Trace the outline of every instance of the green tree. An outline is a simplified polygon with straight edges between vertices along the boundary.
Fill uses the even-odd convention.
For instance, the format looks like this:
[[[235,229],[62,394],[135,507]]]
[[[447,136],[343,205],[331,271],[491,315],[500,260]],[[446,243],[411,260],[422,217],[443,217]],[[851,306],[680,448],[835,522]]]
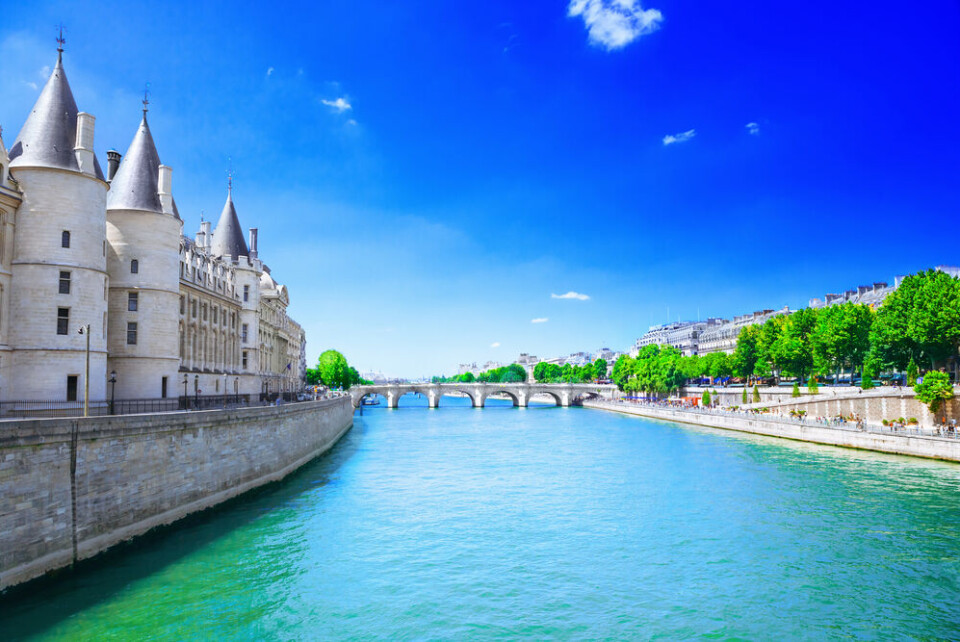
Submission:
[[[469,371],[460,375],[459,376],[459,381],[465,383],[471,383],[477,380],[473,373]]]
[[[742,404],[746,405],[748,402],[748,397],[747,386],[745,383],[744,386],[742,393]]]
[[[860,386],[862,390],[868,390],[874,388],[873,378],[872,370],[870,366],[864,366],[862,375],[861,386]]]
[[[954,392],[947,373],[938,371],[930,371],[924,375],[921,382],[913,387],[916,394],[916,398],[929,406],[931,412],[936,413],[943,401],[953,398]]]
[[[711,395],[709,390],[705,390],[702,396],[701,405],[708,408],[711,404]]]
[[[848,303],[826,307],[818,312],[816,322],[811,339],[815,370],[822,373],[832,372],[838,382],[840,371],[844,368],[849,368],[851,372],[851,381],[853,372],[862,369],[870,348],[870,330],[875,316],[870,306]]]
[[[608,364],[606,360],[602,358],[599,358],[593,362],[593,377],[598,380],[603,380],[607,378],[607,374]]]
[[[612,369],[611,378],[620,390],[625,390],[626,383],[633,374],[634,366],[634,359],[628,355],[624,354],[619,356]]]
[[[753,390],[753,403],[760,403],[761,399],[760,393],[758,388],[755,384]]]
[[[801,393],[799,389],[799,383],[795,381],[794,384],[792,393],[792,397],[796,398],[801,396]]]
[[[317,378],[318,382],[332,388],[341,388],[345,390],[359,380],[359,373],[354,376],[346,359],[340,352],[331,349],[323,352],[320,356],[313,376]]]
[[[757,376],[764,377],[774,376],[779,383],[781,366],[776,359],[777,354],[775,347],[783,332],[786,316],[778,314],[770,318],[759,327],[756,344],[757,360],[753,371]]]
[[[906,382],[907,386],[913,386],[916,384],[919,373],[918,367],[915,361],[911,359],[908,365],[906,372],[907,381]]]
[[[807,387],[808,393],[813,395],[818,394],[818,382],[816,376],[811,376],[807,383]]]
[[[736,377],[749,378],[754,372],[758,356],[758,351],[757,347],[759,335],[759,328],[754,325],[744,327],[740,330],[735,351],[731,356],[731,368]]]
[[[810,308],[798,310],[785,319],[783,330],[773,347],[775,361],[780,365],[785,373],[802,379],[810,372],[813,365],[813,353],[811,343],[811,336],[816,324],[817,310]]]

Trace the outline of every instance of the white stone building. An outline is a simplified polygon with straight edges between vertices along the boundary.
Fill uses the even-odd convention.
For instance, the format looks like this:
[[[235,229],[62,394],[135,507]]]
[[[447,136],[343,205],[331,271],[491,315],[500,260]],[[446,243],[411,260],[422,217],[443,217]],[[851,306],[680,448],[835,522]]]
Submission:
[[[105,177],[93,150],[95,118],[78,110],[63,68],[61,48],[54,70],[9,152],[0,137],[0,400],[82,400],[87,343],[90,339],[89,399],[106,400],[111,373],[115,373],[116,399],[152,398],[233,393],[252,395],[299,390],[305,369],[304,332],[285,312],[290,300],[286,287],[277,283],[257,254],[257,229],[250,229],[250,248],[245,242],[230,191],[215,231],[203,222],[195,241],[186,236],[172,193],[172,169],[162,164],[147,122],[146,108],[125,157],[108,151],[108,173]]]

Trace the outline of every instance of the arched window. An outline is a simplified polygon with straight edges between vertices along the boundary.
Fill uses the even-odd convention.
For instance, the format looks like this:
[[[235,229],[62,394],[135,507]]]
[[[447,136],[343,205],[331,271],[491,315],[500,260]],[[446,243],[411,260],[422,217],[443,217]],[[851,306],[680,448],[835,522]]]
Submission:
[[[139,267],[138,260],[136,259],[132,259],[130,265],[130,272],[133,274],[137,274],[139,271]]]
[[[62,248],[70,248],[70,237],[71,235],[69,231],[63,230],[61,237],[61,244]]]

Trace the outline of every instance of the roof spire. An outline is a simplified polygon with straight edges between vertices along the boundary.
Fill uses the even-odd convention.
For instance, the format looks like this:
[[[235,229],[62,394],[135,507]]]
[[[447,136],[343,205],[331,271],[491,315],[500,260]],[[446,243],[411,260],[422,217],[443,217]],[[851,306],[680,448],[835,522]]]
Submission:
[[[232,197],[232,179],[233,175],[232,168],[232,158],[228,157],[228,169],[227,173],[228,179],[228,198]]]
[[[143,106],[143,112],[145,117],[148,110],[149,100],[148,100],[150,84],[151,83],[147,82],[144,89],[144,98],[142,102]]]
[[[58,61],[62,59],[63,47],[65,43],[65,39],[63,35],[64,28],[61,22],[58,26],[59,35],[56,40],[58,44]]]

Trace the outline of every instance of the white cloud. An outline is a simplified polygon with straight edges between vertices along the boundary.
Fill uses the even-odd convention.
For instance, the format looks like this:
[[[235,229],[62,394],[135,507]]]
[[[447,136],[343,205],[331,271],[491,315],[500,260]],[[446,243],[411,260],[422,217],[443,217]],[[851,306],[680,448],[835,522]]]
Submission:
[[[495,342],[490,345],[491,348],[499,348],[501,344],[499,342]]]
[[[549,318],[535,318],[531,320],[532,325],[533,324],[537,324],[544,323],[548,322]]]
[[[340,113],[352,109],[352,105],[343,97],[339,97],[335,100],[321,99],[321,103],[334,109]]]
[[[652,33],[660,27],[663,17],[660,11],[655,9],[643,9],[640,0],[570,0],[568,7],[568,16],[582,18],[587,29],[590,43],[610,51],[622,48],[641,36]]]
[[[272,75],[274,71],[274,67],[269,67],[267,70],[266,74],[268,77]]]
[[[39,89],[38,83],[25,81],[24,84],[30,88],[35,91]]]
[[[672,144],[687,142],[693,138],[696,134],[695,129],[690,130],[673,135],[664,136],[662,140],[664,146],[668,146]]]
[[[750,122],[745,125],[746,129],[747,129],[749,134],[754,135],[759,135],[760,131],[759,123],[754,122]]]
[[[557,299],[573,299],[583,301],[591,299],[588,295],[580,293],[574,291],[570,291],[564,294],[559,294],[552,293],[550,298]]]

